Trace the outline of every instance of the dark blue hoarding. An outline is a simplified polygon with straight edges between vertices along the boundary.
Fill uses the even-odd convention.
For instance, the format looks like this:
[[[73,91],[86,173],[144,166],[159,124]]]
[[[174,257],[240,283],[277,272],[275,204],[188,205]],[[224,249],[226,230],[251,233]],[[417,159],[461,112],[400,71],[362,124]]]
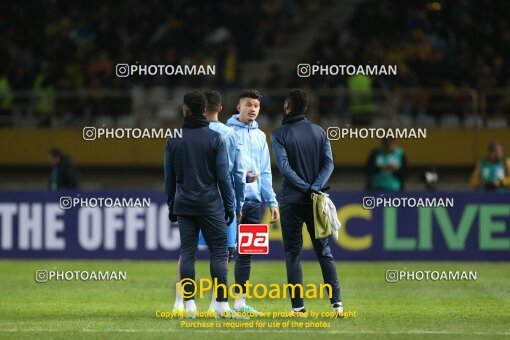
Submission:
[[[330,239],[331,250],[337,260],[510,260],[510,193],[450,192],[429,193],[425,192],[411,192],[388,194],[371,194],[360,192],[331,192],[330,197],[337,208],[339,218],[343,226],[338,240]],[[0,258],[133,259],[177,259],[180,245],[178,225],[170,223],[163,193],[159,191],[73,191],[56,193],[43,191],[0,191]],[[270,224],[270,254],[254,256],[266,259],[284,259],[279,222],[271,225],[269,214],[265,209],[263,223]],[[311,259],[315,257],[308,234],[304,231],[303,259]],[[198,258],[207,258],[207,251],[201,251]]]

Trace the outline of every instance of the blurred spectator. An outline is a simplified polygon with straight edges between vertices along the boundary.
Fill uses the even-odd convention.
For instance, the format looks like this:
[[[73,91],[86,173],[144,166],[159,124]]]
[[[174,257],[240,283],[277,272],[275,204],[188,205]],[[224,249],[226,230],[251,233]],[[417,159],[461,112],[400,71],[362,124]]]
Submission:
[[[41,2],[11,1],[0,3],[0,65],[0,116],[23,110],[36,113],[39,126],[52,121],[47,112],[57,110],[56,115],[77,116],[92,120],[101,114],[109,114],[117,106],[107,90],[125,90],[138,86],[146,90],[156,86],[172,89],[179,87],[218,87],[224,90],[249,84],[240,84],[245,62],[273,60],[267,53],[273,47],[283,46],[293,35],[299,39],[306,16],[312,7],[318,8],[317,12],[330,10],[331,0],[321,0],[312,4],[303,0],[260,0],[255,7],[250,0],[224,0],[219,2],[182,0],[178,1],[151,0],[145,3],[129,0],[116,4],[96,0],[57,1]],[[298,77],[294,69],[288,78],[276,72],[260,82],[275,87],[308,87],[321,90],[341,89],[342,99],[327,94],[319,100],[317,112],[324,116],[338,116],[338,111],[359,110],[379,113],[387,109],[380,100],[391,90],[397,99],[391,109],[400,114],[412,116],[431,115],[438,120],[442,114],[453,114],[461,118],[475,110],[473,88],[485,102],[486,112],[509,116],[510,112],[510,96],[505,92],[491,90],[510,86],[510,22],[506,17],[510,10],[510,2],[482,0],[428,1],[369,0],[357,2],[354,12],[345,27],[339,28],[336,22],[327,22],[318,29],[317,36],[306,56],[299,56],[299,60],[319,64],[398,65],[398,76],[372,76],[368,86],[375,99],[371,102],[353,94],[351,81],[346,77]],[[119,78],[114,75],[116,63],[137,63],[146,64],[216,64],[216,77],[139,77]],[[100,99],[61,95],[63,91],[84,89],[105,92]],[[35,98],[28,95],[16,95],[20,89],[35,93]],[[367,114],[355,115],[355,120]],[[8,93],[16,93],[11,100]],[[438,94],[430,89],[439,89]]]
[[[250,0],[224,0],[220,2],[182,0],[178,1],[151,0],[144,2],[129,0],[114,4],[96,0],[83,0],[71,1],[56,0],[39,2],[0,2],[0,65],[0,126],[13,124],[15,112],[26,112],[31,124],[42,126],[65,124],[93,123],[104,115],[116,116],[131,113],[124,103],[119,110],[117,104],[127,101],[115,90],[128,91],[134,87],[146,89],[208,86],[224,89],[241,86],[241,61],[262,60],[264,51],[273,46],[282,44],[295,33],[299,18],[309,7],[303,0],[260,0],[255,7]],[[154,65],[181,65],[185,64],[216,65],[216,77],[157,76],[120,78],[114,73],[118,63]]]
[[[235,44],[232,40],[226,42],[218,56],[218,64],[217,62],[219,84],[223,89],[227,89],[239,86],[239,54],[237,48]]]
[[[49,161],[52,167],[50,182],[50,191],[56,191],[66,189],[78,189],[78,183],[77,172],[70,159],[67,155],[63,154],[60,150],[55,148],[49,151]]]
[[[504,150],[502,144],[495,142],[491,142],[488,147],[488,157],[477,164],[472,174],[470,181],[471,187],[478,190],[489,191],[506,191],[510,190],[510,158],[504,157]]]
[[[356,75],[348,78],[347,82],[347,86],[350,102],[349,110],[352,115],[352,122],[356,125],[368,125],[371,116],[374,112],[375,108],[373,103],[374,101],[372,89],[372,76],[364,75]]]
[[[231,84],[238,79],[238,62],[262,58],[262,50],[280,44],[293,34],[297,23],[292,18],[298,16],[305,9],[303,1],[295,0],[280,1],[262,0],[255,6],[248,0],[226,0],[218,2],[182,0],[177,1],[152,0],[147,3],[131,0],[116,4],[95,0],[88,1],[80,0],[72,2],[58,0],[47,2],[6,2],[0,5],[0,28],[3,40],[0,44],[0,60],[6,67],[0,73],[0,77],[23,77],[14,81],[10,79],[14,90],[28,89],[31,83],[26,81],[27,77],[34,81],[46,61],[51,61],[50,68],[59,70],[52,77],[48,85],[57,89],[87,88],[98,82],[101,88],[116,87],[114,69],[115,63],[136,63],[150,64],[173,63],[201,63],[204,59],[212,57],[214,63],[222,64],[219,81]],[[130,82],[152,83],[157,77],[150,79],[129,79]],[[174,79],[166,78],[167,85],[174,85]],[[4,70],[16,70],[9,74]],[[31,22],[22,26],[21,22]]]
[[[487,96],[487,110],[489,114],[494,112],[508,114],[508,101],[505,94],[492,94],[491,89],[510,86],[510,67],[506,56],[510,55],[510,22],[507,18],[510,8],[510,2],[485,0],[429,1],[370,0],[359,2],[346,26],[341,29],[328,23],[319,30],[308,56],[311,63],[326,64],[398,65],[397,77],[373,76],[371,87],[397,91],[398,103],[397,112],[410,115],[429,114],[438,119],[440,114],[454,114],[461,118],[473,111],[471,88]],[[310,84],[317,88],[338,88],[338,82],[346,82],[346,77],[333,81],[325,81],[320,77],[296,78],[293,85],[298,86]],[[438,93],[429,90],[438,88]]]
[[[8,78],[0,75],[0,126],[9,125],[10,119],[10,110],[12,109],[13,97],[10,83]]]
[[[404,181],[407,171],[407,163],[404,151],[399,147],[397,147],[393,138],[386,138],[382,140],[382,146],[373,150],[370,155],[366,164],[367,180],[366,186],[367,190],[380,191],[400,191],[404,189]]]
[[[39,125],[43,125],[46,126],[50,124],[52,114],[54,114],[55,108],[55,94],[54,87],[52,84],[52,78],[45,70],[37,75],[34,81],[33,91],[34,97],[34,112],[38,115]]]

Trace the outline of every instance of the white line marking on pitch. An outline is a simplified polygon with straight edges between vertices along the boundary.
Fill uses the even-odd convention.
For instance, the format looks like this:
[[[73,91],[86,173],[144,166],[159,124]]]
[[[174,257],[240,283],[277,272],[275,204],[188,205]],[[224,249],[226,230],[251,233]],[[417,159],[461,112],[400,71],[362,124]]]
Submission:
[[[141,333],[147,333],[156,332],[160,333],[184,331],[203,332],[209,333],[213,330],[205,329],[200,329],[182,328],[180,329],[149,329],[145,330],[137,329],[88,329],[70,330],[48,329],[0,329],[0,332],[7,332],[11,333],[20,332],[24,333],[31,332],[91,332],[104,333],[108,332]],[[405,334],[439,334],[452,335],[510,335],[510,332],[455,332],[445,331],[423,330],[395,331],[385,332],[356,330],[350,331],[340,331],[323,329],[322,332],[330,334],[390,334],[394,335]],[[255,329],[251,330],[247,329],[243,329],[243,332],[249,332],[292,333],[314,333],[318,331],[318,329],[312,330],[301,329],[297,330],[283,329],[281,331],[264,329]],[[235,330],[230,330],[214,329],[214,332],[231,333]]]

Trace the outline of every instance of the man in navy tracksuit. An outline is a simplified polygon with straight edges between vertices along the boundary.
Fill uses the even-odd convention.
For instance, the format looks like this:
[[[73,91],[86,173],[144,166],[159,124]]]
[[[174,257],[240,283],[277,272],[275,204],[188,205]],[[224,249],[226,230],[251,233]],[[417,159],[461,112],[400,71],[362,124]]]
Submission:
[[[179,224],[181,245],[180,266],[181,280],[190,279],[195,279],[195,262],[198,244],[200,229],[211,253],[210,266],[212,279],[217,278],[219,284],[227,285],[227,235],[226,226],[234,220],[234,199],[231,178],[228,169],[228,160],[225,140],[219,133],[209,128],[209,123],[205,117],[206,99],[202,92],[195,91],[185,94],[183,108],[184,122],[182,132],[182,138],[175,139],[169,138],[166,145],[164,162],[165,178],[165,188],[170,220]],[[230,311],[224,289],[218,289],[217,302],[217,313],[221,315],[227,315]],[[185,298],[187,315],[195,317],[196,307],[193,299]],[[183,287],[186,293],[192,293],[191,284]]]
[[[339,313],[343,312],[336,266],[328,244],[328,238],[316,239],[311,194],[319,192],[326,184],[334,168],[330,143],[323,129],[317,125],[310,122],[305,118],[308,102],[307,96],[304,91],[297,89],[290,92],[284,104],[285,115],[281,127],[275,130],[271,136],[271,144],[277,165],[283,176],[283,186],[279,200],[280,206],[282,233],[285,251],[288,283],[293,284],[302,284],[301,253],[303,240],[302,233],[302,227],[304,222],[310,235],[314,249],[319,261],[325,283],[330,284],[332,288],[332,296],[330,300],[334,311]],[[296,296],[291,300],[294,313],[305,312],[304,303],[302,297]]]

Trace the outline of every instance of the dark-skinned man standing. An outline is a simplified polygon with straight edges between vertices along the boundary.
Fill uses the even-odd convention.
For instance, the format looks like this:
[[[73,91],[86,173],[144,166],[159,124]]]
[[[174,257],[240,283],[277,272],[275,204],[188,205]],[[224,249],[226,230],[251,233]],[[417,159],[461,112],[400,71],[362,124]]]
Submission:
[[[312,242],[315,253],[319,261],[325,283],[331,285],[331,296],[330,301],[334,312],[341,314],[343,309],[335,262],[328,244],[328,238],[316,239],[313,210],[312,193],[318,193],[325,185],[333,171],[334,165],[330,143],[323,129],[307,120],[305,116],[308,105],[308,98],[305,92],[299,89],[293,89],[289,94],[284,105],[284,116],[281,127],[275,130],[271,136],[271,144],[277,165],[283,176],[283,183],[280,198],[281,223],[286,263],[288,283],[294,285],[303,283],[301,263],[301,254],[303,242],[302,227],[305,222]],[[295,295],[291,300],[293,312],[297,314],[306,312],[303,298]]]
[[[181,246],[180,261],[180,272],[181,280],[195,280],[195,263],[200,230],[209,247],[210,253],[210,269],[212,279],[226,286],[227,282],[227,235],[226,226],[235,219],[232,182],[228,169],[228,159],[225,139],[217,132],[209,128],[205,113],[207,103],[204,94],[198,91],[193,91],[184,95],[182,138],[169,138],[166,145],[164,162],[165,178],[165,188],[170,220],[179,224]],[[222,316],[231,317],[232,313],[228,305],[227,292],[221,286],[217,291],[216,312]],[[193,298],[185,298],[185,309],[187,317],[195,318],[196,306]],[[186,295],[193,293],[189,284],[182,287]]]

